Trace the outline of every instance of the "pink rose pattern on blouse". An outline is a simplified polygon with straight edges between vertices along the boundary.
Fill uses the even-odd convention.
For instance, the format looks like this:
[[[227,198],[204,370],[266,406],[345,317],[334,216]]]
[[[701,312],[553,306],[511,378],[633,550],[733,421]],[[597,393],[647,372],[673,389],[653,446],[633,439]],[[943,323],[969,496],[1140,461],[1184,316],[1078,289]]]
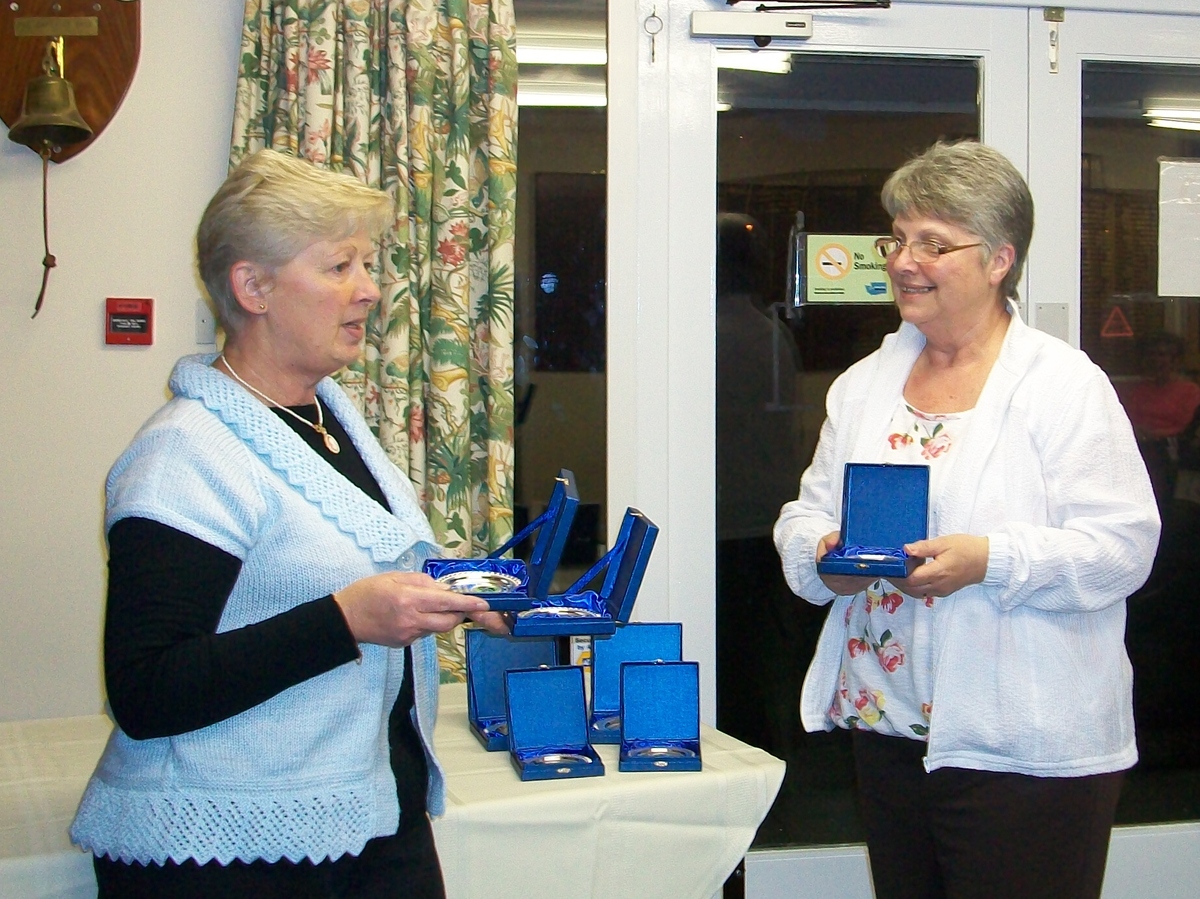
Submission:
[[[927,739],[932,708],[931,703],[911,694],[913,680],[905,668],[914,662],[905,641],[913,636],[913,615],[929,613],[936,601],[931,595],[918,600],[907,597],[885,580],[875,581],[847,607],[844,618],[847,635],[839,686],[829,709],[829,718],[836,726],[872,730]],[[925,413],[904,402],[902,412],[899,406],[887,439],[886,455],[895,454],[897,462],[939,464],[953,449],[964,428],[964,416]],[[903,677],[903,688],[895,677]]]
[[[912,415],[914,420],[911,433],[905,432],[895,432],[889,435],[888,442],[894,452],[916,443],[921,447],[921,456],[927,460],[936,459],[949,451],[953,443],[951,436],[946,430],[945,423],[957,416],[932,415],[920,411],[905,403],[905,408]]]
[[[865,592],[867,613],[859,634],[849,637],[846,644],[846,652],[850,661],[873,656],[884,673],[894,674],[907,662],[907,652],[905,646],[890,629],[885,628],[877,638],[871,630],[873,614],[895,615],[907,598],[882,579],[872,584]],[[886,715],[887,696],[882,690],[859,687],[852,691],[843,666],[838,693],[829,711],[830,718],[836,725],[848,728],[876,729]],[[913,732],[923,736],[927,734],[929,703],[922,705],[923,720],[909,725]],[[852,607],[847,609],[846,624],[851,624]]]

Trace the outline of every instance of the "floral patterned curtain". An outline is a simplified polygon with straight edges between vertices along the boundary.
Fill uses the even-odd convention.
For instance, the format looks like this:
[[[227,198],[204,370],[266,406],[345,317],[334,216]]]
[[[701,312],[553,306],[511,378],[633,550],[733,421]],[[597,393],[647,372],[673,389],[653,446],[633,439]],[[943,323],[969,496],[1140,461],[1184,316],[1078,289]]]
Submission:
[[[396,223],[380,249],[382,300],[370,319],[363,359],[339,374],[341,385],[357,403],[391,459],[411,478],[440,542],[452,556],[469,557],[498,547],[512,535],[513,467],[513,254],[516,172],[516,64],[513,0],[246,0],[230,164],[265,146],[353,174],[397,199]],[[443,668],[461,674],[460,640],[442,640]]]

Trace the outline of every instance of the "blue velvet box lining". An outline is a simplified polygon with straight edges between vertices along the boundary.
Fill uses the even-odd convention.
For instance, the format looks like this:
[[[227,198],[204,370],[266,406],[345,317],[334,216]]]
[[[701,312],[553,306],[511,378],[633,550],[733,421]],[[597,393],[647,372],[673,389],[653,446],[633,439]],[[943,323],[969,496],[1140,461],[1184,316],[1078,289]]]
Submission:
[[[478,628],[469,628],[464,631],[465,641],[468,721],[472,731],[488,751],[506,751],[509,747],[504,675],[507,670],[557,665],[556,643],[552,640],[520,640],[494,635]]]
[[[842,545],[829,552],[817,564],[818,571],[824,574],[904,578],[924,560],[908,556],[902,546],[927,538],[928,532],[929,472],[928,465],[907,465],[847,463],[844,472],[842,511]]]
[[[625,662],[679,661],[682,653],[682,625],[676,622],[656,623],[631,623],[618,626],[611,637],[594,639],[592,645],[590,738],[593,743],[620,743],[621,668]]]
[[[672,661],[668,662],[626,662],[621,667],[621,713],[619,771],[693,771],[701,769],[699,705],[699,667],[697,662]]]
[[[597,776],[603,775],[605,766],[587,740],[587,714],[582,668],[571,666],[565,667],[510,670],[505,673],[506,699],[511,761],[522,781]],[[567,757],[556,761],[543,760]]]
[[[427,561],[422,569],[436,579],[458,572],[480,572],[501,573],[518,578],[520,584],[510,592],[500,593],[481,590],[474,594],[487,598],[492,609],[499,611],[518,611],[530,608],[533,598],[543,598],[548,595],[551,582],[561,559],[579,503],[579,496],[573,473],[567,469],[560,469],[549,501],[544,511],[503,545],[482,559],[437,559]],[[538,534],[527,563],[518,559],[503,559],[504,555],[519,546],[534,533]]]
[[[564,593],[546,597],[544,601],[535,602],[526,614],[518,614],[513,623],[512,633],[517,636],[570,635],[604,635],[614,633],[617,623],[629,620],[659,528],[638,510],[629,508],[624,515],[618,536],[612,548]],[[604,572],[604,581],[597,593],[588,586]],[[589,614],[582,615],[559,611],[554,609],[580,610]]]

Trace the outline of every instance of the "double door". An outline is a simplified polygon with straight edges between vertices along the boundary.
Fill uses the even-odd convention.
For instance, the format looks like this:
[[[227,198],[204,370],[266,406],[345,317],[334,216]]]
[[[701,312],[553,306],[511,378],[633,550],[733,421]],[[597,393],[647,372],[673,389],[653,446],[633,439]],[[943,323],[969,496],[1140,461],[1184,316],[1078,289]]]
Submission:
[[[837,735],[802,734],[796,710],[799,688],[824,613],[790,597],[768,539],[782,481],[793,482],[812,454],[831,378],[874,347],[898,320],[886,306],[808,307],[795,314],[784,291],[788,232],[800,211],[810,232],[874,232],[891,227],[877,201],[882,180],[903,160],[938,139],[978,138],[1000,149],[1027,175],[1038,211],[1034,239],[1020,292],[1027,321],[1086,350],[1107,372],[1123,397],[1148,376],[1145,347],[1164,332],[1179,349],[1174,376],[1200,379],[1200,328],[1194,300],[1160,295],[1157,287],[1159,158],[1200,157],[1200,131],[1152,127],[1146,114],[1160,99],[1200,108],[1200,17],[1065,10],[1063,16],[1007,7],[902,4],[887,10],[815,12],[812,38],[757,50],[749,39],[686,38],[683,19],[694,9],[672,6],[671,79],[643,64],[640,93],[664,100],[671,116],[642,127],[694,152],[671,154],[665,183],[668,277],[663,287],[672,319],[694,310],[706,271],[716,295],[712,312],[712,450],[691,446],[667,414],[669,443],[662,455],[668,485],[712,479],[716,562],[710,569],[676,552],[670,593],[675,616],[702,633],[715,618],[715,712],[718,725],[789,760],[788,779],[750,857],[746,895],[772,896],[777,883],[788,883],[788,895],[810,895],[837,882],[842,896],[864,869],[854,852],[813,847],[861,841],[846,747]],[[1200,762],[1193,749],[1198,737],[1177,712],[1198,699],[1188,649],[1196,637],[1171,609],[1191,601],[1184,561],[1200,549],[1191,510],[1168,482],[1158,485],[1167,530],[1152,584],[1131,601],[1129,643],[1137,680],[1143,763],[1130,777],[1111,860],[1105,897],[1173,895],[1172,877],[1143,876],[1200,846]],[[701,370],[665,336],[662,359],[668,408],[694,407]],[[715,613],[677,590],[687,581],[717,597]],[[667,504],[682,513],[696,500],[667,494]],[[1175,478],[1181,464],[1167,458],[1163,478]]]

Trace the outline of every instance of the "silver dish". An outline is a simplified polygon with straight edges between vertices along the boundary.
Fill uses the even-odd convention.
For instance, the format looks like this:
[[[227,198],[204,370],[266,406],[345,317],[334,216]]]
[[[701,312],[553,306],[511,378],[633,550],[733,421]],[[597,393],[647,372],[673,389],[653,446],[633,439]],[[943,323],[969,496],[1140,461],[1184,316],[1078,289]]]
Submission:
[[[586,755],[578,753],[548,753],[544,755],[532,757],[526,760],[531,764],[546,765],[579,764],[593,764],[592,758]]]
[[[685,748],[664,746],[652,746],[632,749],[626,754],[631,758],[652,758],[657,759],[680,758],[696,758],[696,752]]]
[[[521,586],[521,578],[501,572],[463,570],[448,573],[439,577],[437,581],[455,592],[476,594],[499,593],[512,593]]]
[[[565,618],[597,618],[601,617],[600,613],[581,608],[564,606],[545,606],[527,609],[518,613],[518,617],[527,618],[538,616]]]

